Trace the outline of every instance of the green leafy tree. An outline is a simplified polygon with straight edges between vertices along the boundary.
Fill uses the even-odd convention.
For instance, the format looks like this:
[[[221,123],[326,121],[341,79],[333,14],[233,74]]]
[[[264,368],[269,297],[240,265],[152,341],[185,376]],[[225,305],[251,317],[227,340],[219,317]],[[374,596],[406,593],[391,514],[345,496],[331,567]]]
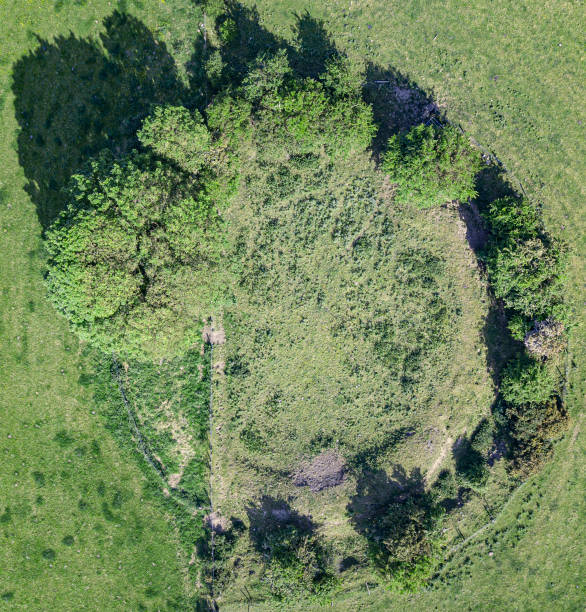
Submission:
[[[412,128],[409,132],[391,137],[388,144],[388,149],[384,156],[382,167],[396,186],[395,199],[401,203],[410,203],[420,208],[428,208],[454,200],[464,201],[477,195],[475,189],[475,177],[481,167],[481,159],[477,150],[472,147],[468,139],[451,126],[440,128],[421,124]]]
[[[567,249],[565,244],[551,237],[545,230],[538,210],[529,202],[523,198],[505,197],[492,202],[485,215],[490,227],[493,238],[484,256],[495,295],[503,301],[506,308],[514,312],[509,324],[513,337],[522,341],[535,320],[553,318],[564,322],[567,316],[564,301],[564,285],[567,262]]]
[[[492,202],[484,216],[489,222],[493,235],[494,241],[500,244],[529,239],[544,231],[542,220],[537,209],[527,199],[508,196]]]
[[[507,403],[515,405],[534,404],[544,404],[555,395],[558,384],[558,376],[555,375],[551,366],[531,359],[524,354],[520,354],[508,363],[503,372],[500,389],[503,398]]]
[[[178,106],[162,106],[156,108],[151,116],[147,118],[138,134],[140,140],[143,145],[147,146],[159,155],[175,163],[186,172],[197,174],[209,161],[212,153],[211,136],[203,121],[201,114],[197,111],[191,112],[186,108]]]
[[[347,60],[340,58],[328,62],[325,72],[315,79],[297,77],[289,64],[286,53],[283,49],[272,56],[264,55],[256,60],[243,84],[239,94],[251,104],[257,122],[256,137],[262,143],[267,158],[273,158],[275,152],[285,145],[290,153],[297,154],[319,153],[323,148],[331,157],[346,156],[355,151],[363,151],[369,146],[375,131],[371,107],[362,101],[360,84],[363,77],[346,65]]]
[[[526,476],[537,470],[550,455],[552,447],[552,441],[563,433],[567,427],[568,416],[563,404],[558,397],[553,397],[543,404],[537,404],[507,405],[505,410],[508,426],[508,432],[511,442],[511,468],[521,476]]]
[[[150,156],[135,153],[122,160],[116,160],[110,153],[104,152],[88,163],[84,171],[72,177],[68,193],[69,205],[47,233],[48,266],[47,283],[51,300],[67,318],[78,335],[103,350],[129,355],[159,358],[181,353],[198,339],[202,318],[210,315],[220,295],[218,270],[222,249],[222,221],[219,211],[224,203],[215,201],[213,185],[211,190],[203,183]]]
[[[516,311],[529,319],[544,319],[551,317],[564,321],[566,317],[566,310],[564,304],[564,286],[566,262],[566,249],[563,244],[547,237],[536,236],[519,242],[510,242],[503,246],[495,245],[490,249],[486,259],[488,271],[495,295],[502,300],[507,308]]]

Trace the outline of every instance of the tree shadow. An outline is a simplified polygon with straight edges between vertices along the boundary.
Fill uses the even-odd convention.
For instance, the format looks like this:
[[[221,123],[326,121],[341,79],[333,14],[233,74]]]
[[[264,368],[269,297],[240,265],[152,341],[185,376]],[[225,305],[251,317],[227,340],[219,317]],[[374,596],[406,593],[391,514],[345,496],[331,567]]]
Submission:
[[[26,189],[36,206],[39,219],[45,231],[65,205],[64,186],[89,157],[106,147],[120,156],[136,145],[136,132],[142,120],[156,104],[181,102],[186,93],[178,78],[177,68],[164,43],[157,41],[143,23],[131,16],[116,11],[104,20],[105,32],[100,35],[102,47],[95,40],[78,38],[72,34],[58,37],[51,42],[39,38],[37,48],[19,59],[13,67],[13,90],[15,97],[15,113],[21,128],[18,137],[19,160],[28,181]]]
[[[230,83],[234,86],[239,85],[248,73],[249,64],[261,54],[274,52],[280,49],[289,49],[289,44],[282,38],[275,35],[262,26],[260,22],[260,15],[256,7],[250,8],[232,0],[228,0],[225,4],[225,11],[216,18],[214,26],[216,36],[221,42],[219,51],[223,64],[221,80],[223,87]],[[214,47],[208,46],[208,55],[215,51]],[[196,63],[198,58],[194,58]]]
[[[428,93],[423,90],[412,80],[393,67],[384,68],[368,62],[365,75],[366,79],[363,90],[363,99],[372,106],[374,119],[378,129],[372,147],[377,155],[384,151],[389,138],[396,133],[407,130],[416,125],[428,121],[433,117],[439,114],[439,110]]]
[[[452,447],[452,453],[455,462],[456,472],[460,478],[466,485],[475,486],[482,486],[486,481],[488,474],[486,464],[486,457],[473,445],[472,440],[463,435],[455,441]]]
[[[189,86],[185,87],[179,78],[177,67],[165,44],[157,40],[141,21],[117,10],[104,19],[105,30],[100,36],[101,42],[73,35],[56,37],[53,41],[38,38],[38,47],[17,61],[13,67],[13,90],[15,97],[15,114],[21,128],[18,137],[18,155],[27,179],[26,189],[36,206],[39,219],[45,231],[65,206],[64,188],[72,175],[93,155],[105,148],[120,156],[137,146],[136,132],[154,105],[170,103],[203,109],[220,87],[239,85],[247,74],[249,63],[263,53],[285,49],[294,70],[301,76],[318,77],[331,57],[342,55],[327,32],[324,22],[314,18],[307,12],[295,16],[292,41],[275,35],[262,26],[258,10],[230,0],[214,22],[215,35],[221,42],[219,50],[201,36],[195,40],[193,54],[187,66]],[[368,68],[363,97],[372,104],[379,129],[375,146],[383,147],[389,135],[424,119],[437,110],[428,95],[393,68],[385,69],[371,64]],[[221,60],[220,73],[211,78],[209,61],[215,53]],[[375,84],[376,80],[388,80],[388,85]]]
[[[290,544],[292,539],[292,533],[295,539],[313,535],[318,527],[313,521],[311,516],[302,515],[292,508],[286,501],[267,496],[263,496],[257,505],[249,506],[246,510],[250,525],[249,530],[250,539],[257,552],[271,557],[275,551]]]
[[[296,73],[303,77],[315,78],[324,72],[328,60],[340,54],[325,27],[325,21],[312,18],[307,10],[301,15],[295,14],[295,23],[293,27],[294,37],[293,47],[289,49],[290,62]]]
[[[368,539],[377,541],[386,538],[386,517],[393,506],[404,502],[410,498],[421,496],[425,494],[424,480],[420,470],[416,468],[408,474],[401,465],[395,465],[390,477],[385,470],[364,470],[359,473],[357,480],[356,492],[347,505],[347,511],[350,516],[350,521],[356,531]]]

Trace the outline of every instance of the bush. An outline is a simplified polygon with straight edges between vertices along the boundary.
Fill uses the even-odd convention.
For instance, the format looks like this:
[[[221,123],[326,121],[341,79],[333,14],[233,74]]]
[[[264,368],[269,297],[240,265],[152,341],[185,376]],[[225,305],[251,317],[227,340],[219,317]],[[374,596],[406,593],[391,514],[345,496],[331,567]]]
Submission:
[[[240,90],[240,95],[252,105],[257,125],[257,139],[268,159],[273,160],[274,150],[286,146],[290,154],[303,155],[320,152],[324,148],[331,157],[348,156],[352,151],[363,151],[369,146],[375,131],[371,107],[362,101],[361,84],[363,76],[350,70],[347,60],[339,58],[328,63],[325,71],[318,79],[297,77],[290,66],[285,51],[281,50],[272,56],[263,55],[255,61]]]
[[[507,364],[503,372],[500,389],[503,399],[509,404],[518,406],[528,404],[545,404],[555,395],[558,384],[558,378],[549,366],[535,361],[524,355],[519,355]]]
[[[489,475],[486,463],[485,456],[472,446],[469,440],[465,440],[458,451],[458,455],[456,461],[456,469],[458,480],[463,486],[475,489],[482,488],[485,484]]]
[[[438,504],[443,501],[447,500],[456,496],[458,492],[458,485],[454,476],[453,472],[447,469],[443,469],[439,474],[432,486],[430,490],[434,503]]]
[[[532,327],[532,323],[530,319],[525,316],[518,313],[513,313],[510,318],[507,324],[507,327],[513,338],[518,341],[523,341],[526,335]]]
[[[509,405],[505,409],[512,448],[511,464],[513,471],[524,477],[538,469],[547,459],[551,452],[553,439],[561,435],[567,426],[568,416],[559,398],[555,397],[542,404]]]
[[[464,201],[477,195],[475,189],[475,177],[481,167],[481,159],[479,153],[470,144],[468,140],[453,127],[447,126],[443,129],[421,124],[411,129],[408,133],[394,136],[389,140],[388,149],[384,156],[382,167],[396,186],[395,199],[401,203],[410,203],[420,208],[427,208],[455,200]]]
[[[561,320],[565,319],[564,296],[564,277],[566,261],[566,250],[562,243],[540,237],[535,237],[519,243],[510,243],[502,247],[495,245],[490,249],[487,259],[487,268],[495,295],[503,300],[505,307],[515,311],[531,319],[544,319],[552,316]]]
[[[508,196],[493,201],[484,216],[489,222],[495,242],[506,243],[514,241],[526,240],[543,232],[543,224],[537,208],[525,199]]]
[[[222,248],[222,221],[217,209],[224,204],[215,200],[207,185],[185,175],[147,155],[133,154],[122,160],[115,160],[111,154],[105,152],[89,162],[84,171],[71,178],[68,207],[48,231],[46,244],[49,256],[47,282],[50,299],[67,318],[76,333],[102,350],[155,359],[181,353],[198,339],[202,318],[209,316],[220,295],[217,270]]]
[[[521,342],[531,327],[531,320],[553,317],[564,322],[566,314],[564,303],[564,284],[567,261],[567,249],[565,244],[552,238],[545,230],[537,209],[525,199],[506,197],[494,201],[484,214],[490,227],[493,238],[484,256],[495,295],[503,301],[506,308],[513,312],[509,326],[514,337]]]

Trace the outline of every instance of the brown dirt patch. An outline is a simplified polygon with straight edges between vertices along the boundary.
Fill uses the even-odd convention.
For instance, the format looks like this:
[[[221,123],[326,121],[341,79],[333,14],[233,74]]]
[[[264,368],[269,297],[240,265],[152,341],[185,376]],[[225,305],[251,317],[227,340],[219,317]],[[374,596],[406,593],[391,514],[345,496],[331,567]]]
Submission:
[[[210,514],[205,516],[204,520],[207,526],[215,532],[220,534],[225,533],[231,528],[231,521],[227,518],[222,516],[217,512],[213,512]]]
[[[342,456],[336,450],[329,450],[323,452],[315,457],[311,462],[304,462],[293,475],[293,483],[297,486],[308,486],[312,492],[317,492],[321,490],[337,486],[343,483],[346,475],[346,465]]]
[[[202,335],[204,342],[216,345],[224,344],[226,340],[225,333],[223,329],[209,326],[205,326],[202,331]]]

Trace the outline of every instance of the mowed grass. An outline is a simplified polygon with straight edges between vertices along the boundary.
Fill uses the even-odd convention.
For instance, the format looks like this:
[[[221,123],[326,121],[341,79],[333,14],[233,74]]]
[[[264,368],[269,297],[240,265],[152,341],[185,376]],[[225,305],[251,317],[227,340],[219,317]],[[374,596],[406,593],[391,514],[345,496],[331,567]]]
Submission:
[[[185,560],[179,553],[180,531],[158,499],[132,450],[121,448],[106,428],[102,411],[94,402],[95,385],[92,368],[63,320],[47,302],[42,279],[44,258],[37,210],[24,189],[26,180],[18,159],[18,130],[11,79],[12,65],[40,44],[37,37],[50,42],[59,34],[94,41],[103,28],[103,19],[116,8],[127,9],[148,25],[183,61],[189,57],[192,37],[183,34],[198,27],[197,13],[191,3],[133,2],[83,1],[27,2],[0,1],[1,36],[0,103],[2,134],[0,145],[0,312],[0,462],[0,608],[20,610],[148,610],[185,609],[186,586]],[[38,77],[45,91],[60,88],[60,81],[40,72]],[[66,131],[60,135],[66,146],[77,146]],[[172,44],[179,37],[189,42]],[[77,91],[64,92],[73,98]]]
[[[456,123],[503,162],[514,185],[520,182],[528,196],[542,205],[548,229],[569,242],[572,252],[567,294],[573,305],[575,323],[570,339],[567,404],[572,418],[566,439],[558,445],[551,464],[515,495],[501,517],[482,537],[497,537],[493,557],[487,548],[472,546],[452,562],[459,569],[450,583],[417,596],[381,596],[380,591],[357,594],[341,599],[337,609],[486,609],[500,606],[520,610],[547,609],[583,609],[584,562],[582,533],[584,525],[583,480],[584,450],[582,416],[585,386],[584,279],[585,216],[583,211],[585,163],[585,115],[583,105],[582,51],[578,38],[583,19],[583,6],[573,2],[540,3],[533,1],[457,2],[360,0],[344,2],[311,3],[305,0],[255,1],[263,26],[283,36],[289,36],[296,15],[308,10],[313,16],[323,18],[335,42],[353,56],[389,68],[389,75],[400,73],[404,87],[416,86],[430,93],[451,121]],[[533,507],[523,496],[527,487],[540,502]],[[499,530],[510,533],[500,538]]]

